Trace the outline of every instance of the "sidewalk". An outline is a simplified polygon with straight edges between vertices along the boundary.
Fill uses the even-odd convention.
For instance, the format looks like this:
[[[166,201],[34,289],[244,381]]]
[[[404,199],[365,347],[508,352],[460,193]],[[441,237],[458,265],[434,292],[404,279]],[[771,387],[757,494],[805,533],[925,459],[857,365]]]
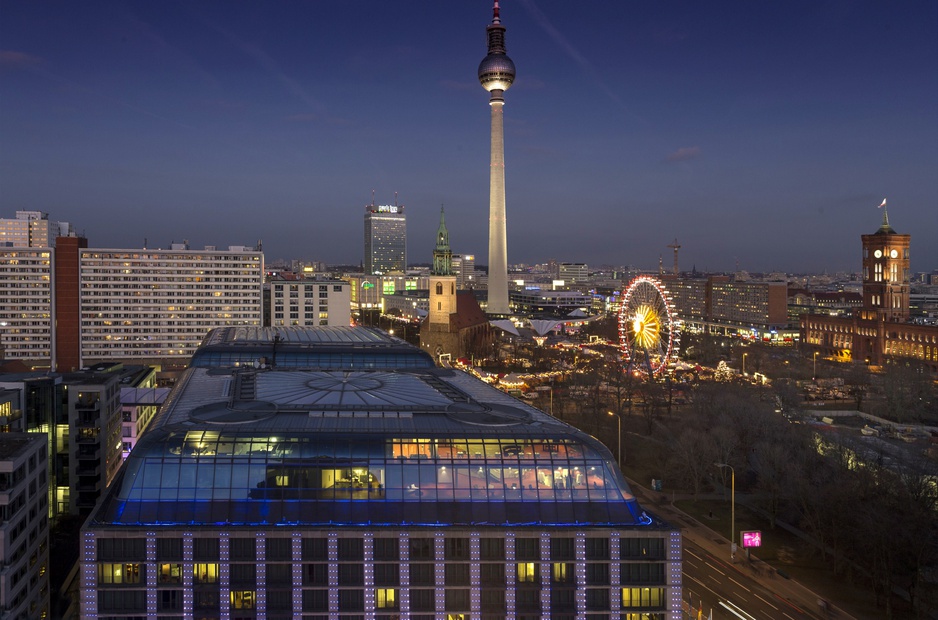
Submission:
[[[748,576],[770,591],[812,617],[827,620],[832,617],[848,620],[856,620],[852,615],[826,601],[827,609],[821,609],[820,604],[825,599],[800,583],[790,578],[781,576],[775,568],[752,555],[750,560],[745,559],[745,552],[739,548],[733,568],[741,575]],[[627,480],[640,503],[665,520],[681,528],[683,536],[715,556],[725,560],[729,560],[730,542],[708,527],[674,506],[668,498],[660,493],[651,491],[638,484],[632,479]]]

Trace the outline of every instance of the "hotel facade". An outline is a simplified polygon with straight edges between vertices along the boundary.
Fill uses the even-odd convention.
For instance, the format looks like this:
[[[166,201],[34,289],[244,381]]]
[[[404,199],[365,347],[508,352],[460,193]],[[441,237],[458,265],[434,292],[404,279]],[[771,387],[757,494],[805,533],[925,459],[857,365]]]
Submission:
[[[681,531],[641,509],[608,449],[595,439],[461,372],[435,367],[429,355],[375,329],[329,328],[228,328],[212,332],[81,532],[81,618],[250,618],[324,620],[352,618],[407,618],[412,620],[579,619],[678,620],[681,616]]]

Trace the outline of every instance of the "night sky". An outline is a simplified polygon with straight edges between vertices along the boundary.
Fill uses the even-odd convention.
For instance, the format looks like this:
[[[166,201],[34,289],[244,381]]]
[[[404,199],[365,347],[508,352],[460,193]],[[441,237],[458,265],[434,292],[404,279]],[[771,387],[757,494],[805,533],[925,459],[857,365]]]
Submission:
[[[160,247],[187,239],[193,247],[262,244],[267,257],[355,264],[362,262],[363,208],[372,201],[406,205],[410,262],[430,262],[441,204],[445,205],[453,250],[487,262],[489,105],[475,72],[486,51],[485,27],[492,18],[491,0],[285,2],[0,2],[0,217],[13,217],[16,210],[42,210],[85,233],[92,247]],[[885,197],[894,229],[912,235],[912,271],[938,269],[938,3],[928,0],[891,3],[838,0],[767,2],[594,2],[502,0],[508,54],[517,66],[517,81],[506,94],[505,125],[509,264],[564,261],[657,268],[659,254],[671,266],[669,243],[678,238],[684,269],[770,271],[859,271],[861,235],[878,229]]]

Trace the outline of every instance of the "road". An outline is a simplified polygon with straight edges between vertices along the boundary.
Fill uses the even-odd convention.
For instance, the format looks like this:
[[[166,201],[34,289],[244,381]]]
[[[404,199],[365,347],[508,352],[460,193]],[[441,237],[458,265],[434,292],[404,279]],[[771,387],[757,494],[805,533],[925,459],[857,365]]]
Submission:
[[[742,558],[743,554],[739,553],[735,564],[730,563],[729,558],[718,558],[684,536],[683,574],[683,598],[693,613],[692,618],[696,618],[697,609],[703,609],[702,618],[708,618],[711,611],[713,620],[796,620],[826,618],[818,608],[808,610],[783,599],[757,582],[753,577],[760,565],[750,564]],[[771,578],[782,580],[778,575]]]

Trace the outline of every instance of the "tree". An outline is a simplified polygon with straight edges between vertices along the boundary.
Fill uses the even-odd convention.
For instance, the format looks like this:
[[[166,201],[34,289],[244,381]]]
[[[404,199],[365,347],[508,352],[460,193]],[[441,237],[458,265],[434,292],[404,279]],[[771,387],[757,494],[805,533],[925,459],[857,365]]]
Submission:
[[[679,436],[673,441],[669,469],[677,482],[693,489],[694,499],[698,497],[701,485],[709,479],[709,474],[712,469],[716,453],[715,447],[707,434],[701,434],[697,429],[685,428]]]

